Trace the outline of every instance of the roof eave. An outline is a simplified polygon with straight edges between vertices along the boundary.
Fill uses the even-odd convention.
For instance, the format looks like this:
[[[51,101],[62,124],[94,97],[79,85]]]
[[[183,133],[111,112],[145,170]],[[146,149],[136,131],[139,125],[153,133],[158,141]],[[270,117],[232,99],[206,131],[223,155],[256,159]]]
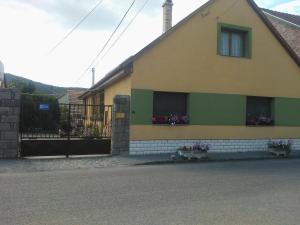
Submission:
[[[124,61],[124,62],[109,73],[103,78],[88,90],[81,95],[80,94],[79,99],[83,100],[84,99],[98,91],[103,89],[108,86],[114,83],[128,75],[130,75],[133,71],[133,64],[132,57],[130,57],[130,58]]]

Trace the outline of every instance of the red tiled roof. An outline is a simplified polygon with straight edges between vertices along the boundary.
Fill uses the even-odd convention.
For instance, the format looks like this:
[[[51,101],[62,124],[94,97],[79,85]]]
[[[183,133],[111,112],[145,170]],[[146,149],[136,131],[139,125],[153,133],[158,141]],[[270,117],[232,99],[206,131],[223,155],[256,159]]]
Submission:
[[[272,24],[274,27],[280,34],[285,40],[287,43],[294,51],[298,56],[300,59],[300,24],[298,28],[298,25],[295,23],[300,23],[300,16],[293,15],[280,12],[272,11],[273,10],[262,9],[262,10],[268,19]]]

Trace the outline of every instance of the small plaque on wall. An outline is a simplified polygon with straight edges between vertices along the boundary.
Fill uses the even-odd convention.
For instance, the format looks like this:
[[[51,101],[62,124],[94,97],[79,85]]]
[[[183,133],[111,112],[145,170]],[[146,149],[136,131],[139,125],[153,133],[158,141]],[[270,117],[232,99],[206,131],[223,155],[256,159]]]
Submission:
[[[120,112],[116,113],[116,119],[125,119],[125,113],[121,113]]]
[[[50,105],[47,103],[41,103],[43,104],[39,104],[39,110],[42,111],[49,111],[50,109]]]

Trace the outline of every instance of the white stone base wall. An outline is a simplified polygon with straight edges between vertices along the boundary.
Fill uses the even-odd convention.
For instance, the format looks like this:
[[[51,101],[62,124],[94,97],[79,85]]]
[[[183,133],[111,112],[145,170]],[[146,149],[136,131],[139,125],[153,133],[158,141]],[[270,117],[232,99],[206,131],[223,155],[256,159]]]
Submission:
[[[267,151],[268,147],[266,146],[270,139],[256,139],[254,140],[162,140],[140,141],[130,141],[130,155],[138,155],[157,154],[172,153],[176,152],[178,148],[185,146],[191,146],[197,143],[202,142],[210,145],[211,147],[210,152],[220,153],[222,152],[226,153],[231,152],[240,152],[263,151]],[[292,150],[300,150],[300,139],[291,139],[293,142]],[[290,139],[279,139],[282,140],[287,141]]]

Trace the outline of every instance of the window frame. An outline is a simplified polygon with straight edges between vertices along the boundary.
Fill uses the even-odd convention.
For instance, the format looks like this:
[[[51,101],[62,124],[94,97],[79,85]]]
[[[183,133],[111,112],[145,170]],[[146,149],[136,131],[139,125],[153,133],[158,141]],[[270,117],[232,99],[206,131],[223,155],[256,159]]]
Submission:
[[[248,59],[252,57],[252,28],[229,24],[223,23],[218,23],[217,28],[217,54],[221,56],[227,57],[240,58],[244,58]],[[222,30],[227,30],[231,33],[230,34],[234,32],[239,33],[244,33],[244,43],[243,56],[234,56],[230,54],[229,55],[225,55],[221,53],[221,38]],[[229,38],[229,52],[231,52],[231,38]]]
[[[223,56],[229,56],[233,57],[244,58],[246,55],[246,35],[248,35],[244,32],[230,29],[224,28],[222,28],[221,31],[221,38],[223,32],[227,32],[228,34],[228,49],[229,53],[228,55],[224,54],[221,53],[221,42],[220,45],[220,54]],[[241,55],[239,56],[233,55],[232,47],[233,41],[233,34],[238,34],[242,41],[241,50]]]
[[[175,92],[158,91],[154,91],[153,94],[153,100],[152,119],[152,124],[155,125],[166,125],[171,124],[173,119],[177,120],[177,122],[171,125],[189,125],[188,110],[189,93]],[[156,110],[155,103],[156,105],[155,99],[155,95],[157,94],[168,94],[181,95],[185,97],[185,108],[184,112],[181,113],[179,113],[183,115],[175,115],[175,113],[172,117],[172,112],[166,112],[166,116],[165,114],[162,115],[154,110]],[[164,116],[166,121],[162,122],[157,122],[156,119],[160,119]]]

